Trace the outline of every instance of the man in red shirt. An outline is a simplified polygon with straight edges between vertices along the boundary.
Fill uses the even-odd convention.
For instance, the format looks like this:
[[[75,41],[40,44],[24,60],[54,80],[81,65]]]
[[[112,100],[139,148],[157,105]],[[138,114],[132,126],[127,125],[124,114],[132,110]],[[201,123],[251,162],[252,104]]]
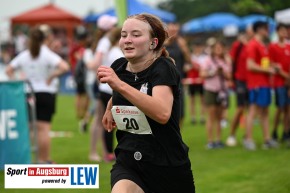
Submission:
[[[283,24],[278,24],[276,29],[278,37],[278,42],[272,43],[269,46],[269,51],[271,63],[276,69],[277,73],[273,76],[273,87],[275,91],[275,101],[277,109],[275,116],[272,137],[276,141],[278,137],[277,134],[277,130],[279,123],[280,118],[283,113],[283,125],[284,131],[283,135],[282,140],[287,140],[289,137],[289,111],[288,107],[290,104],[290,97],[288,96],[286,84],[290,77],[289,73],[290,71],[290,45],[286,43],[287,37],[288,36],[287,31],[287,26]]]
[[[259,112],[260,121],[262,126],[264,141],[263,148],[267,149],[272,148],[277,146],[277,143],[271,139],[269,131],[269,115],[268,108],[271,102],[271,93],[270,76],[275,73],[275,69],[270,65],[270,62],[268,50],[264,42],[269,35],[268,29],[268,25],[266,22],[258,21],[253,24],[253,30],[255,34],[248,44],[247,49],[247,86],[249,90],[249,111],[247,116],[246,127],[246,135],[244,141],[244,147],[249,150],[255,150],[256,146],[253,140],[252,134],[253,124],[254,119]]]
[[[232,65],[233,73],[232,77],[235,84],[236,99],[237,103],[237,108],[232,121],[230,129],[230,135],[227,139],[226,144],[229,146],[236,146],[237,142],[235,136],[241,117],[242,119],[243,113],[248,104],[248,91],[246,83],[246,76],[247,70],[246,65],[247,55],[247,51],[246,47],[248,43],[248,41],[252,38],[254,34],[253,33],[252,26],[249,26],[246,31],[246,33],[243,33],[239,35],[237,40],[233,43],[230,51],[230,55],[232,60]]]

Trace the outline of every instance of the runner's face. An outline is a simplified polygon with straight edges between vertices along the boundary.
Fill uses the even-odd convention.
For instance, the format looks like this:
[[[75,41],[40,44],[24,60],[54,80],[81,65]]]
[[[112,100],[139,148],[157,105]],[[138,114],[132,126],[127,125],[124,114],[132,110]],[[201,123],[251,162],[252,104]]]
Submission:
[[[128,59],[131,59],[144,58],[148,56],[148,54],[152,53],[152,50],[149,49],[152,42],[150,35],[150,32],[151,28],[149,24],[140,20],[132,18],[125,20],[121,33],[121,37],[119,43],[119,45],[123,52],[125,57]]]

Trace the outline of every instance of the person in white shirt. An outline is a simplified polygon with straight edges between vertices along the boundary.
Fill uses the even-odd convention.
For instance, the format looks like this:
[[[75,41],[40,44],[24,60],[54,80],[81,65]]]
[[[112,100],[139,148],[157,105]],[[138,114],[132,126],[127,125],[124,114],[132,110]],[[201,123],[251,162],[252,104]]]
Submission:
[[[29,48],[25,50],[15,57],[6,68],[6,72],[10,79],[14,79],[14,72],[18,70],[22,71],[23,76],[22,78],[30,82],[34,93],[36,98],[36,123],[37,131],[38,159],[39,163],[51,163],[50,152],[50,140],[49,133],[51,129],[51,124],[52,118],[55,112],[56,99],[56,95],[58,91],[57,77],[58,77],[69,70],[69,65],[59,56],[50,50],[44,43],[45,37],[42,31],[37,27],[36,27],[31,30],[30,35],[30,41]]]
[[[110,41],[111,46],[103,61],[103,66],[106,66],[110,67],[111,65],[115,60],[120,58],[124,56],[118,44],[119,40],[121,36],[121,29],[119,28],[115,28],[110,31],[110,32],[108,36],[107,36]],[[102,122],[102,118],[105,112],[105,110],[106,106],[112,95],[112,88],[106,83],[99,83],[99,94],[98,111],[96,114],[97,127],[99,127],[104,129]],[[115,159],[115,157],[113,153],[113,133],[111,132],[104,131],[104,139],[106,147],[106,151],[104,156],[104,160],[107,161],[111,161]]]
[[[112,91],[108,85],[104,84],[100,84],[98,87],[97,101],[96,105],[97,107],[93,123],[90,128],[91,132],[91,138],[89,158],[92,161],[100,161],[100,156],[96,152],[96,148],[97,140],[101,134],[102,136],[103,134],[104,146],[103,150],[104,154],[104,161],[111,161],[115,159],[113,152],[113,134],[108,132],[104,130],[102,123],[102,119],[108,98],[110,98]],[[100,31],[103,35],[99,40],[97,44],[95,55],[93,62],[89,65],[95,70],[102,65],[110,66],[115,59],[122,56],[121,50],[115,57],[111,55],[115,55],[116,50],[115,46],[116,42],[120,39],[120,33],[121,35],[120,29],[116,29],[115,26],[117,23],[117,18],[108,15],[104,15],[97,20],[97,25]],[[108,59],[110,54],[112,58],[113,59]]]
[[[85,48],[83,52],[82,59],[84,61],[85,67],[85,90],[89,100],[88,103],[88,108],[86,109],[86,113],[83,118],[80,122],[79,127],[81,133],[82,133],[86,132],[90,121],[94,114],[95,113],[96,105],[94,93],[94,86],[96,79],[96,75],[95,70],[89,67],[89,63],[93,60],[94,56],[94,50],[92,45],[93,43],[93,39],[89,36],[87,36],[85,42]]]
[[[16,33],[16,35],[14,39],[15,48],[15,52],[16,56],[18,54],[27,48],[28,41],[28,37],[27,36],[23,31],[19,30]]]

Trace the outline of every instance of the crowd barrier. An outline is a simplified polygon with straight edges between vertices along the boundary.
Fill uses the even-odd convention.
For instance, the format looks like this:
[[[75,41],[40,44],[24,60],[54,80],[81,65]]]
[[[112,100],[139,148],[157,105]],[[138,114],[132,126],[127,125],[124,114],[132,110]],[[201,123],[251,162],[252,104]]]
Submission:
[[[23,81],[6,81],[4,82],[0,82],[0,170],[4,170],[4,164],[27,164],[31,163],[31,145],[29,128],[28,113],[27,97],[25,93],[25,87],[26,83]]]

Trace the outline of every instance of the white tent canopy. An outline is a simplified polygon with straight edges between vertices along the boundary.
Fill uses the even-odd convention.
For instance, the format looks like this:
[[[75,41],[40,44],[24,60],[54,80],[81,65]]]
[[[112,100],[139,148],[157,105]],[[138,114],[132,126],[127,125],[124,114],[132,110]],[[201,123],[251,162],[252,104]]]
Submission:
[[[279,23],[281,23],[290,24],[290,8],[286,8],[288,9],[280,10],[275,12],[275,20]]]

